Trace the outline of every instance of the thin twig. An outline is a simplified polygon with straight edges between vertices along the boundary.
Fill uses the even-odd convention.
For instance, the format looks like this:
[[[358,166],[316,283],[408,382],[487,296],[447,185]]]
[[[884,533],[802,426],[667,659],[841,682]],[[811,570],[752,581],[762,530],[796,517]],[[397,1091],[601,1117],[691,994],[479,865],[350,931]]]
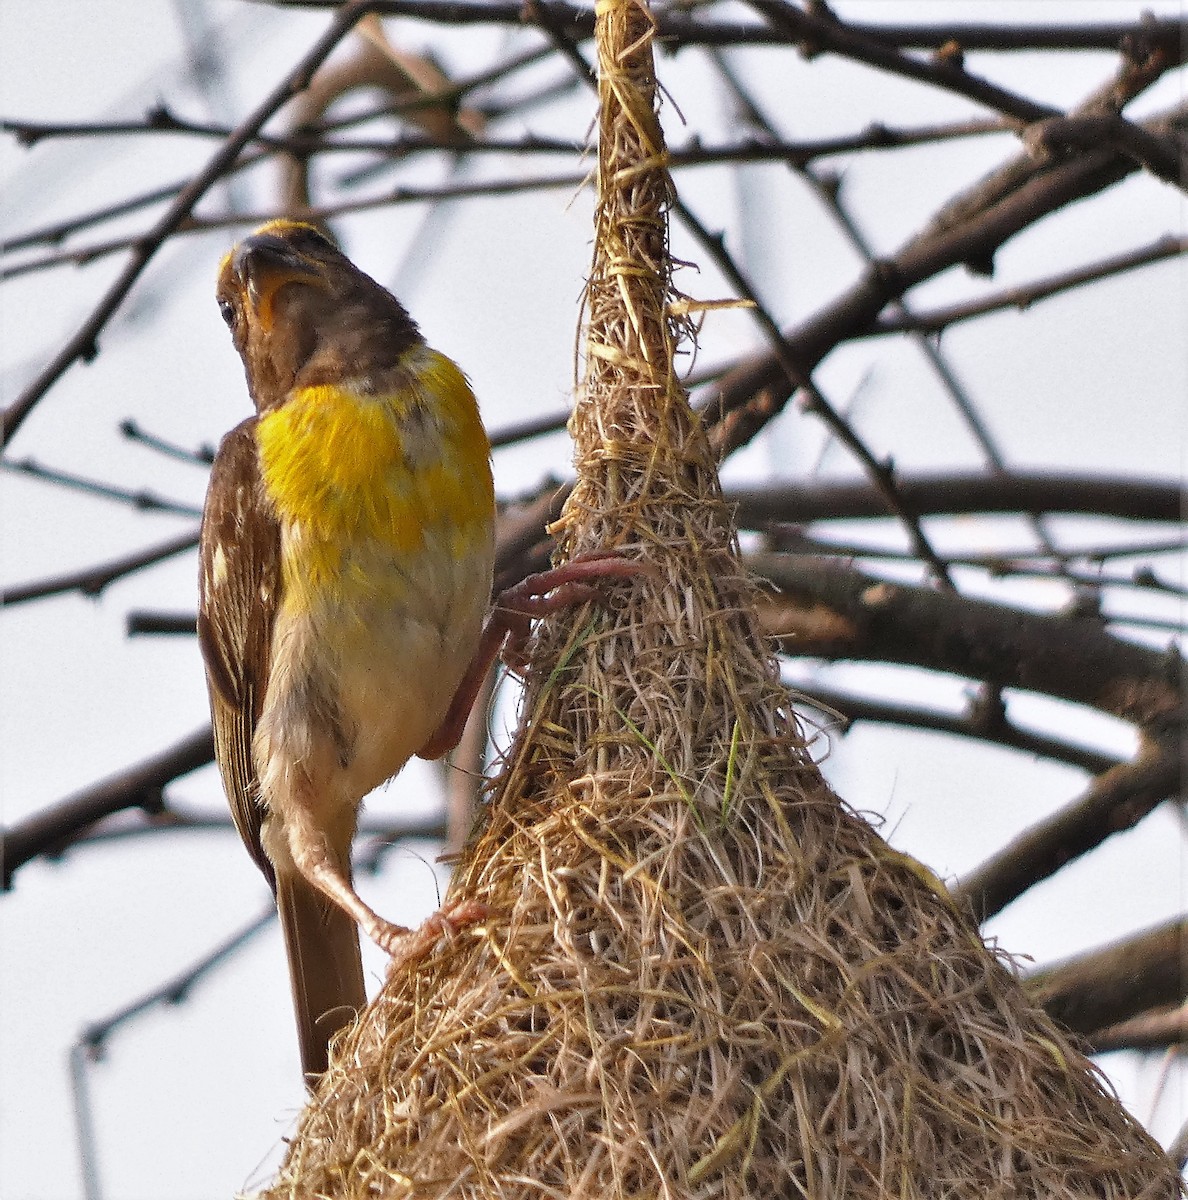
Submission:
[[[803,687],[795,686],[795,697],[812,706],[820,706],[824,713],[836,712],[846,719],[848,725],[865,722],[886,724],[936,732],[1006,747],[1026,754],[1064,763],[1096,774],[1118,764],[1120,759],[1090,748],[1023,729],[1010,722],[1000,705],[990,706],[973,699],[965,715],[954,715],[919,706],[885,701],[830,687],[815,680]]]
[[[140,511],[193,517],[200,516],[201,510],[192,505],[170,499],[145,490],[134,490],[120,487],[56,468],[48,467],[30,458],[20,460],[0,459],[0,470],[23,474],[37,480],[130,506]]]
[[[1009,309],[1025,310],[1038,302],[1087,284],[1118,276],[1136,269],[1188,253],[1188,237],[1166,234],[1146,246],[1100,259],[1085,266],[1003,290],[982,298],[924,311],[903,311],[879,318],[863,336],[875,336],[908,332],[936,334],[962,321]]]
[[[329,27],[298,64],[221,146],[208,164],[175,198],[164,214],[136,244],[125,267],[90,316],[55,357],[3,413],[1,443],[6,446],[38,402],[70,366],[79,361],[89,361],[98,353],[98,336],[160,246],[189,217],[195,204],[233,164],[241,151],[280,107],[306,87],[314,72],[365,13],[374,6],[367,0],[349,0],[339,9]]]
[[[823,15],[803,11],[779,0],[748,0],[749,4],[772,24],[796,40],[811,45],[814,50],[837,54],[887,72],[953,92],[1022,122],[1034,122],[1062,114],[1057,110],[1024,97],[967,72],[959,58],[916,58],[888,45],[885,40],[870,36],[836,19],[826,9]]]
[[[990,269],[997,248],[1045,216],[1120,181],[1135,170],[1133,161],[1099,150],[1063,164],[1039,169],[1030,158],[1016,159],[944,206],[927,228],[805,323],[784,335],[789,351],[805,370],[813,370],[834,348],[872,326],[886,305],[916,285],[959,263],[977,264],[980,269]],[[715,441],[723,454],[745,443],[781,411],[791,394],[781,362],[773,353],[755,355],[721,380],[705,412],[717,425]],[[1147,123],[1154,128],[1171,128],[1188,118],[1188,106],[1182,106]]]
[[[1117,50],[1120,44],[1137,41],[1177,51],[1188,23],[1173,17],[1128,22],[1019,24],[962,23],[880,24],[847,23],[847,28],[855,34],[900,49],[939,49],[954,42],[969,50],[1026,51],[1038,49],[1080,51]],[[798,45],[812,39],[812,27],[782,35],[772,30],[738,22],[706,22],[675,8],[655,13],[659,40],[667,46],[750,44]],[[523,9],[518,0],[377,0],[373,7],[380,15],[399,16],[447,25],[468,26],[486,24],[521,26],[524,22]],[[591,8],[556,0],[546,0],[552,18],[575,36],[586,38],[593,34],[594,18]],[[333,8],[338,0],[266,0],[277,7],[301,9]]]
[[[137,442],[158,452],[165,456],[193,465],[208,466],[213,462],[215,451],[211,445],[204,444],[195,450],[177,445],[145,430],[131,417],[120,423],[120,432],[131,441]]]
[[[198,543],[198,532],[188,532],[167,541],[141,551],[96,565],[29,583],[10,586],[0,590],[0,608],[78,591],[85,596],[96,596],[113,583],[137,571],[159,563],[196,547]]]
[[[7,890],[16,871],[35,856],[60,854],[81,832],[106,817],[129,808],[140,808],[152,813],[163,806],[163,790],[170,782],[213,761],[214,749],[211,731],[208,725],[166,750],[130,768],[90,786],[3,831],[3,888]]]
[[[980,922],[996,914],[1031,887],[1101,844],[1112,835],[1132,827],[1165,800],[1181,795],[1181,758],[1177,742],[1168,747],[1152,746],[1132,762],[1121,764],[1096,777],[1080,798],[1050,818],[1024,832],[970,874],[952,891],[956,900],[969,908]]]

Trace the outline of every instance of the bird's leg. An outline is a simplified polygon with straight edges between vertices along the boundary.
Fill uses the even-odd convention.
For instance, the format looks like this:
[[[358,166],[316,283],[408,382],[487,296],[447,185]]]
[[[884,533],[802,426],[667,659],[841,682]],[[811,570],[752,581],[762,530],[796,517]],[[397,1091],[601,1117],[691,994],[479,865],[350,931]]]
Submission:
[[[476,901],[460,899],[430,916],[415,931],[383,919],[359,897],[326,836],[309,820],[287,821],[289,851],[294,865],[302,876],[351,916],[370,939],[391,956],[393,966],[404,965],[425,955],[442,934],[450,934],[487,917],[487,907]]]
[[[473,899],[457,898],[431,915],[415,930],[404,929],[387,923],[382,940],[376,938],[377,943],[391,956],[390,970],[402,968],[425,956],[443,935],[450,936],[467,927],[485,919],[489,911],[486,905]]]
[[[562,566],[530,575],[500,593],[484,628],[478,647],[457,689],[442,723],[417,755],[423,759],[437,759],[452,750],[460,740],[470,711],[483,680],[502,649],[506,661],[514,667],[524,663],[523,649],[534,619],[598,598],[601,593],[596,584],[609,580],[626,579],[656,574],[649,565],[613,552],[596,552],[576,557]]]
[[[287,835],[288,852],[297,871],[311,884],[351,916],[367,935],[379,945],[408,934],[409,930],[386,921],[367,905],[356,892],[340,857],[335,851],[324,829],[320,828],[306,807],[289,804],[284,812],[284,830]]]

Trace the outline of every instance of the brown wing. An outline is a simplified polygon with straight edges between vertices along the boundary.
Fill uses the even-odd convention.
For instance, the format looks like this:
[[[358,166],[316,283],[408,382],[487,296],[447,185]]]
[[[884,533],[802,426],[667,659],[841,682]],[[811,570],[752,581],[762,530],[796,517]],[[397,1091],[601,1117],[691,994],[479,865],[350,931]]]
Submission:
[[[202,521],[200,547],[198,635],[208,683],[217,761],[236,826],[254,860],[275,889],[274,874],[261,845],[261,826],[264,815],[252,755],[252,742],[268,683],[273,623],[281,589],[280,528],[265,494],[260,474],[253,416],[226,435],[213,462]]]

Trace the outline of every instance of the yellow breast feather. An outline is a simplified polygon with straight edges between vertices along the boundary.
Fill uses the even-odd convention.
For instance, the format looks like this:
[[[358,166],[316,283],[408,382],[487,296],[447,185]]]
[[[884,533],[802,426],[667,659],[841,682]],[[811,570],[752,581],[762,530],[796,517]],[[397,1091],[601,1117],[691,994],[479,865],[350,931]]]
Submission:
[[[283,405],[259,418],[257,434],[263,480],[285,531],[286,582],[297,585],[289,593],[294,600],[309,587],[352,587],[350,564],[356,550],[367,549],[369,559],[381,547],[395,558],[418,555],[430,542],[447,545],[451,553],[466,554],[478,532],[489,527],[495,513],[489,445],[473,394],[463,374],[446,356],[419,345],[405,354],[395,387],[377,392],[364,380],[298,389]],[[370,578],[372,586],[392,582]]]

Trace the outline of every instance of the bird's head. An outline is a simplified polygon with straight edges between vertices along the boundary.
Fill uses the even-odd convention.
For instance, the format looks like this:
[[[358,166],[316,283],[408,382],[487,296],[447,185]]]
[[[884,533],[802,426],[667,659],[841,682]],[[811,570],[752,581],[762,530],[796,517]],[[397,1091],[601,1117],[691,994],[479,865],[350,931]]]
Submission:
[[[331,241],[311,224],[281,219],[265,224],[231,250],[220,265],[217,292],[218,305],[245,366],[249,390],[259,413],[281,405],[296,387],[352,380],[381,387],[383,375],[396,368],[405,350],[421,341],[417,327],[400,303],[385,289],[356,267]]]

